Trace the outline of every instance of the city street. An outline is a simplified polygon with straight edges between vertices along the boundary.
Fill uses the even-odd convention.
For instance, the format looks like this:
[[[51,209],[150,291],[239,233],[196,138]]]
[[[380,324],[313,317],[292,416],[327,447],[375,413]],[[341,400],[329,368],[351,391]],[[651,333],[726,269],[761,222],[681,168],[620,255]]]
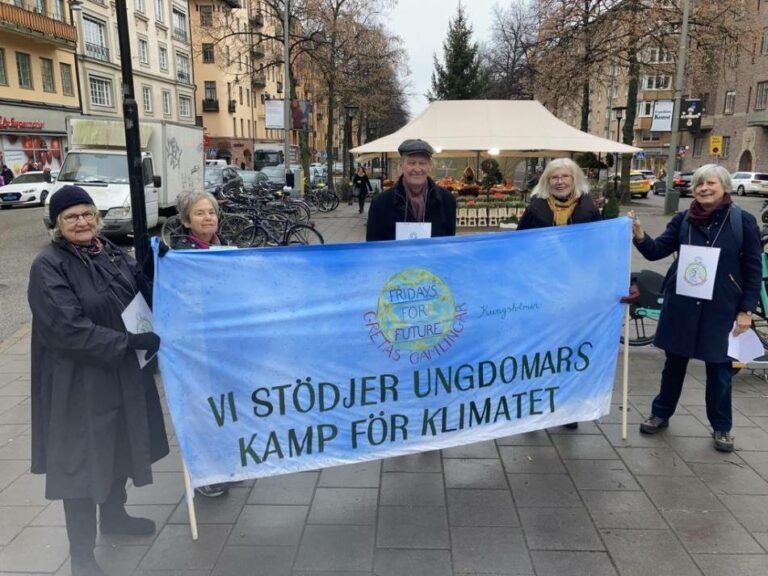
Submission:
[[[550,576],[766,576],[768,572],[768,383],[760,376],[743,371],[733,380],[735,454],[714,452],[704,406],[704,365],[695,361],[689,369],[681,404],[668,429],[656,436],[640,435],[636,427],[648,414],[650,403],[657,390],[663,355],[651,347],[630,350],[629,439],[621,440],[620,381],[622,366],[619,358],[612,410],[602,421],[582,423],[577,431],[558,428],[428,453],[246,482],[221,498],[195,498],[201,539],[190,540],[178,447],[171,434],[172,453],[156,465],[154,485],[129,491],[128,511],[155,519],[158,533],[147,537],[97,536],[96,557],[109,576],[467,576],[480,574]],[[0,576],[23,574],[66,576],[70,574],[62,505],[45,499],[43,477],[30,474],[29,337],[24,289],[29,262],[46,240],[38,208],[0,212],[3,271],[11,261],[15,271],[3,296],[4,305],[21,310],[4,328],[14,334],[0,343]],[[336,211],[315,220],[328,243],[360,241],[364,237],[365,218],[344,203]],[[661,213],[662,197],[632,202],[650,233],[661,232],[667,220]],[[760,208],[761,198],[737,199],[752,214]],[[635,270],[646,264],[634,259]]]

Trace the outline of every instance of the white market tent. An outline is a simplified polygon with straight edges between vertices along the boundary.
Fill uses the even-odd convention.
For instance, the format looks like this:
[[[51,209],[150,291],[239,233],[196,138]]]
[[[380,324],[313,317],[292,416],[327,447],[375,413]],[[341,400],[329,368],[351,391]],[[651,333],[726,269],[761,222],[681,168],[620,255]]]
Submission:
[[[582,132],[560,120],[552,114],[538,101],[526,100],[459,100],[453,101],[435,101],[425,111],[396,132],[354,148],[350,151],[356,155],[397,154],[398,146],[406,139],[419,138],[427,141],[437,152],[436,157],[465,157],[481,153],[504,157],[554,157],[583,152],[628,154],[637,152],[641,149]]]

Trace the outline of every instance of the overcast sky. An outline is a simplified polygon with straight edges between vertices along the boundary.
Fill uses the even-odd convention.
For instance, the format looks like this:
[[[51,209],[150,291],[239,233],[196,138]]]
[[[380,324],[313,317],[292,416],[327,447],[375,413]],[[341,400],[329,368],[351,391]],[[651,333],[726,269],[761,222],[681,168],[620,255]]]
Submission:
[[[410,68],[410,81],[408,102],[412,119],[420,113],[429,105],[424,95],[431,87],[431,76],[433,69],[433,54],[437,53],[438,57],[442,62],[442,45],[447,35],[449,20],[455,15],[459,0],[399,0],[397,5],[386,20],[396,34],[403,40],[408,56],[408,64]],[[482,41],[488,34],[491,26],[493,5],[506,5],[503,0],[463,0],[463,5],[473,29],[473,41]]]

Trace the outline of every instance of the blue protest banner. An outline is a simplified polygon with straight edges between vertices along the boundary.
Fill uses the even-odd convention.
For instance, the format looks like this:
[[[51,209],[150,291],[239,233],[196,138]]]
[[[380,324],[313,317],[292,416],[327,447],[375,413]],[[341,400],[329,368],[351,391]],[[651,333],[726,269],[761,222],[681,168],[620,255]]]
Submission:
[[[630,220],[625,219],[540,230],[411,241],[218,251],[172,251],[156,259],[153,325],[162,338],[160,361],[166,394],[177,436],[194,485],[267,476],[455,446],[578,421],[593,420],[609,412],[623,311],[620,298],[628,292]]]

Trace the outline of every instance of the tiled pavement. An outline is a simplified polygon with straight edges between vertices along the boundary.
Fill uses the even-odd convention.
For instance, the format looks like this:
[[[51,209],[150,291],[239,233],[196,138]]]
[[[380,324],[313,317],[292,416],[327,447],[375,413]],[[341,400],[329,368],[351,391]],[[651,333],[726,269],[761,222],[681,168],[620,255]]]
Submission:
[[[577,431],[555,429],[428,453],[249,482],[218,499],[196,498],[200,537],[195,543],[190,538],[177,448],[156,466],[156,484],[128,491],[131,512],[155,518],[160,529],[152,538],[98,537],[96,555],[109,575],[158,576],[421,576],[534,574],[538,576],[768,576],[768,383],[755,375],[738,374],[733,385],[737,453],[726,455],[713,451],[704,409],[703,364],[692,363],[679,411],[665,434],[643,437],[636,431],[657,388],[662,355],[650,347],[630,351],[629,440],[621,441],[619,405],[598,423],[583,423]],[[43,478],[29,474],[29,333],[26,327],[0,345],[0,574],[70,574],[61,504],[43,499]],[[362,239],[365,221],[344,204],[336,213],[316,221],[329,243]],[[659,231],[665,219],[648,213],[645,224],[653,232]]]

